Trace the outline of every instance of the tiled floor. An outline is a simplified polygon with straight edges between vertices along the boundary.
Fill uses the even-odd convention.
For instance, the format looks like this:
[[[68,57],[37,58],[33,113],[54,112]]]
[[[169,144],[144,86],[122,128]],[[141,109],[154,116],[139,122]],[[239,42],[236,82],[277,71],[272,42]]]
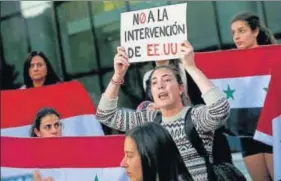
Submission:
[[[252,181],[246,168],[243,160],[242,155],[241,153],[232,153],[233,163],[234,161],[235,166],[239,168],[243,173],[246,177],[248,181]]]

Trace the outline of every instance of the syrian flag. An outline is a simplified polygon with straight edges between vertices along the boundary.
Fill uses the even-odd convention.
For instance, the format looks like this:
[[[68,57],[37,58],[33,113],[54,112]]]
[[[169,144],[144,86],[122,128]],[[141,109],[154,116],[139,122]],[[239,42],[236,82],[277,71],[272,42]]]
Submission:
[[[34,171],[38,169],[42,178],[45,178],[51,176],[56,181],[76,181],[80,180],[85,181],[127,181],[128,179],[123,168],[118,167],[124,154],[123,151],[124,136],[98,136],[96,137],[67,137],[45,138],[25,138],[1,137],[1,181],[32,181],[32,175]]]
[[[105,137],[101,125],[95,118],[96,108],[88,94],[82,85],[76,81],[63,83],[38,88],[22,89],[5,91],[1,91],[1,181],[7,180],[14,181],[25,181],[32,180],[32,172],[38,167],[43,177],[48,176],[54,177],[56,181],[75,181],[79,180],[88,181],[108,180],[113,181],[126,180],[127,177],[124,170],[119,167],[123,150],[123,137]],[[44,107],[49,107],[53,108],[60,114],[63,125],[62,133],[63,137],[59,138],[30,138],[29,135],[31,126],[37,111]],[[98,137],[89,137],[91,136],[100,136]],[[74,136],[80,136],[75,138]]]
[[[256,130],[261,110],[264,104],[265,98],[267,94],[269,84],[271,77],[271,72],[276,62],[280,62],[281,52],[281,46],[277,45],[272,46],[265,46],[257,48],[244,50],[231,50],[206,53],[197,53],[195,56],[196,64],[206,75],[218,87],[224,92],[231,106],[231,112],[229,120],[227,122],[227,127],[236,134],[242,136],[253,136]],[[262,130],[267,126],[271,126],[270,121],[269,123],[260,125],[258,129]],[[268,134],[272,135],[272,131],[270,128]]]
[[[281,58],[280,61],[275,63],[275,64],[272,69],[271,74],[271,78],[266,98],[257,127],[254,138],[267,144],[272,146],[273,144],[272,131],[272,123],[275,122],[280,122],[281,118]],[[281,125],[280,128],[278,129],[281,129]]]
[[[227,122],[227,127],[233,132],[241,136],[254,136],[254,139],[269,145],[273,145],[274,171],[274,180],[281,180],[281,94],[281,45],[273,45],[271,46],[265,46],[257,48],[244,50],[231,50],[218,52],[202,53],[196,53],[196,63],[200,68],[225,94],[230,103],[231,109],[230,117]]]
[[[257,127],[254,137],[255,139],[265,143],[269,145],[273,146],[274,168],[274,180],[281,180],[281,172],[280,174],[281,166],[281,60],[275,64],[272,69],[270,82],[267,95],[265,101]]]
[[[25,137],[29,137],[30,129],[37,112],[44,107],[48,107],[53,108],[60,114],[63,125],[63,129],[62,132],[63,136],[95,136],[104,135],[101,125],[95,118],[96,108],[87,92],[79,82],[75,81],[71,82],[63,83],[37,88],[21,89],[15,90],[1,91],[1,136]]]

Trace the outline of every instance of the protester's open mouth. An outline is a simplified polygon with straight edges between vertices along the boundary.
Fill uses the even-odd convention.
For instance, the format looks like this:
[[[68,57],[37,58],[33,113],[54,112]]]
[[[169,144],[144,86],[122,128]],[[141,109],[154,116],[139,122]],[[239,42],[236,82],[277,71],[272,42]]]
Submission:
[[[167,98],[168,97],[168,93],[160,93],[158,96],[158,98],[162,100]]]

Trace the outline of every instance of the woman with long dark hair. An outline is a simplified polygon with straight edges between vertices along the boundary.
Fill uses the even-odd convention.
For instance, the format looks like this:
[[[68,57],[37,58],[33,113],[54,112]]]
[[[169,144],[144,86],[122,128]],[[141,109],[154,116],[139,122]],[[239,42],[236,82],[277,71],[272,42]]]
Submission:
[[[36,51],[32,51],[28,56],[24,64],[24,70],[23,74],[24,80],[24,84],[25,85],[20,88],[25,88],[40,87],[46,85],[56,84],[56,83],[60,82],[60,80],[53,69],[48,59],[44,53]]]
[[[167,130],[160,125],[155,123],[145,123],[145,124],[138,126],[127,132],[125,141],[124,146],[124,150],[125,154],[123,160],[122,158],[121,166],[125,168],[130,179],[130,181],[189,181],[193,180],[185,165],[185,164],[172,138]]]
[[[257,15],[250,12],[244,12],[237,14],[232,20],[231,27],[233,38],[233,40],[235,44],[238,49],[245,49],[254,48],[262,45],[266,45],[277,44],[277,42],[270,30],[262,24],[259,17]]]
[[[233,37],[233,41],[238,49],[246,49],[255,48],[264,45],[276,44],[277,42],[272,34],[269,29],[264,26],[257,15],[250,12],[243,12],[236,15],[233,19],[231,24],[231,28]],[[241,138],[242,156],[243,154],[245,164],[253,181],[268,181],[273,180],[273,170],[272,147],[267,145],[253,139],[253,135],[245,135]]]

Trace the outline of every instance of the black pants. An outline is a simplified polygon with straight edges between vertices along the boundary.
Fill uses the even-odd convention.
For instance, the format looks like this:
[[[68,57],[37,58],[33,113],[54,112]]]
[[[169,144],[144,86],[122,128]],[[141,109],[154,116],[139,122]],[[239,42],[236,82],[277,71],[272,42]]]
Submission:
[[[251,137],[244,137],[240,138],[240,140],[242,149],[242,153],[243,157],[245,157],[261,153],[271,153],[272,155],[273,151],[272,146],[267,145],[261,142],[255,140]]]

